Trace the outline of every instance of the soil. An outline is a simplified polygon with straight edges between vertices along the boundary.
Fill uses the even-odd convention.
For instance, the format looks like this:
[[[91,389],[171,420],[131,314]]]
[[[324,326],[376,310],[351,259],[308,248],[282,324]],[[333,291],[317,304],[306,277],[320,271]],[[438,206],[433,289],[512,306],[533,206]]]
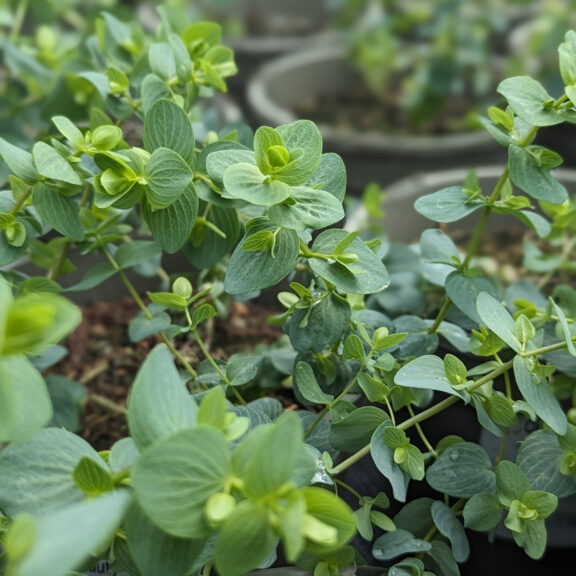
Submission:
[[[480,127],[471,121],[470,116],[477,108],[469,98],[452,98],[443,104],[440,113],[430,114],[430,119],[415,123],[406,109],[401,106],[393,92],[386,95],[386,100],[377,98],[365,85],[357,84],[345,93],[328,93],[301,103],[294,108],[298,117],[309,119],[319,124],[329,125],[342,132],[372,132],[392,133],[398,135],[437,135],[453,133],[474,129]]]
[[[83,319],[80,325],[64,344],[69,350],[68,356],[50,370],[82,383],[86,389],[86,403],[81,415],[81,429],[77,432],[97,450],[107,450],[118,440],[128,435],[125,411],[128,393],[137,371],[153,347],[161,341],[160,336],[154,336],[137,343],[130,342],[127,333],[127,325],[140,312],[132,299],[127,298],[109,302],[95,302],[82,306]],[[272,344],[282,333],[281,327],[267,325],[266,318],[279,311],[254,302],[231,302],[227,320],[215,319],[211,339],[207,343],[214,358],[223,359],[238,351],[248,350],[261,343]],[[194,340],[182,338],[175,342],[177,349],[193,366],[204,358]]]

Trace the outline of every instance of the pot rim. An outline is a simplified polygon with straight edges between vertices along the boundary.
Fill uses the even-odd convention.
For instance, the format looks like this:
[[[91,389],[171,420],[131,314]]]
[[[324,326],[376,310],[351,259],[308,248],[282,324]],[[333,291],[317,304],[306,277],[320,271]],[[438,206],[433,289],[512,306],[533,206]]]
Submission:
[[[344,150],[348,149],[363,152],[384,152],[391,155],[409,155],[442,156],[451,152],[457,152],[470,147],[481,149],[494,147],[496,143],[486,131],[481,130],[450,134],[416,136],[378,133],[374,132],[347,132],[336,129],[320,122],[318,126],[325,142]],[[304,66],[317,66],[323,63],[342,61],[343,69],[347,66],[347,47],[339,42],[315,47],[313,51],[305,49],[276,58],[262,66],[249,81],[247,87],[247,102],[255,115],[271,124],[277,125],[295,122],[299,117],[290,108],[274,101],[270,96],[269,86],[279,78],[286,78],[296,70]]]

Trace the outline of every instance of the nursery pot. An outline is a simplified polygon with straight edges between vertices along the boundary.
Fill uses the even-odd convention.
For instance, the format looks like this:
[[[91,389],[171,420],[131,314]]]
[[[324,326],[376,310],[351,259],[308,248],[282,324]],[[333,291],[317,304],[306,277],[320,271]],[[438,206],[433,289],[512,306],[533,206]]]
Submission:
[[[384,207],[386,214],[383,228],[391,242],[409,243],[418,241],[422,232],[426,229],[435,226],[432,222],[414,210],[414,202],[420,197],[451,186],[462,185],[468,173],[465,168],[450,170],[440,170],[417,174],[401,179],[386,188]],[[485,165],[474,170],[485,193],[489,193],[494,188],[503,170],[503,165]],[[509,215],[493,214],[488,224],[488,231],[495,232],[509,230],[512,226],[518,229],[523,225],[515,218]],[[555,177],[566,187],[569,193],[576,193],[576,170],[568,169],[558,169],[554,171]],[[368,220],[368,216],[364,207],[359,205],[346,222],[346,228],[351,231],[363,227]],[[453,224],[445,225],[448,232],[471,230],[481,211],[479,210]]]
[[[341,154],[347,168],[349,193],[360,195],[367,184],[373,181],[385,186],[412,174],[451,167],[471,168],[480,165],[505,161],[505,150],[500,146],[484,131],[472,131],[460,133],[424,136],[398,135],[381,133],[374,131],[358,131],[346,130],[319,122],[319,128],[323,136],[324,150]],[[302,51],[276,59],[263,66],[249,82],[247,92],[247,102],[250,115],[255,123],[274,126],[297,120],[296,108],[304,102],[312,100],[321,102],[322,98],[334,94],[345,94],[361,82],[358,72],[353,69],[348,60],[346,47],[342,45],[318,46],[314,52]]]

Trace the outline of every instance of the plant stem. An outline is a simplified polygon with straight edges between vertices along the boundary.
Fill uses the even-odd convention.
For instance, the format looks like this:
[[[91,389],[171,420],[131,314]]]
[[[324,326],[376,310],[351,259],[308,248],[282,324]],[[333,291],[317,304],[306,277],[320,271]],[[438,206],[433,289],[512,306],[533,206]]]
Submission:
[[[93,402],[98,405],[113,413],[123,415],[127,414],[127,410],[126,408],[115,403],[102,395],[93,393],[93,394],[88,395],[87,400]]]
[[[196,342],[200,348],[205,357],[218,374],[224,383],[227,389],[232,391],[236,398],[241,404],[246,405],[247,403],[237,389],[231,385],[231,382],[224,372],[217,363],[210,353],[196,329],[192,333]]]
[[[125,273],[112,256],[107,249],[102,250],[116,271],[136,303],[148,320],[152,320],[152,315],[146,306],[133,285]],[[197,378],[198,374],[190,364],[178,351],[172,342],[167,336],[164,331],[160,332],[160,336],[173,355],[193,378]]]
[[[32,189],[30,186],[27,191],[23,194],[18,199],[10,211],[11,216],[12,215],[16,215],[27,201],[30,197],[32,193]]]
[[[426,436],[422,428],[419,423],[415,424],[418,435],[428,451],[432,454],[434,458],[438,458],[438,454],[429,441]],[[411,417],[415,416],[414,412],[410,404],[407,408],[409,412]]]
[[[27,10],[28,8],[29,0],[19,0],[14,18],[14,22],[11,30],[10,37],[10,41],[14,43],[18,40],[26,15]]]
[[[460,400],[459,396],[449,396],[427,409],[409,418],[396,426],[404,431],[440,413]],[[508,370],[513,366],[513,358],[471,384],[466,389],[467,392],[472,392],[503,373]],[[336,475],[344,471],[370,453],[370,445],[368,444],[333,468],[331,474]]]
[[[313,431],[323,419],[329,411],[345,397],[353,387],[357,381],[358,375],[364,367],[362,366],[356,375],[340,394],[336,397],[321,410],[314,421],[306,431],[305,430],[304,438],[307,438]]]

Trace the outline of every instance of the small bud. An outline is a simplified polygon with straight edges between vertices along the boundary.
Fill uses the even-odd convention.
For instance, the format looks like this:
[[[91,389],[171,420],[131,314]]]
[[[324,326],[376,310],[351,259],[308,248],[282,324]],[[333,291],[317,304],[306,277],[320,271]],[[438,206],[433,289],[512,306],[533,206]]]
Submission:
[[[234,497],[227,493],[219,492],[210,496],[206,504],[205,511],[206,518],[209,524],[213,527],[221,525],[232,512],[236,506],[236,501]]]

